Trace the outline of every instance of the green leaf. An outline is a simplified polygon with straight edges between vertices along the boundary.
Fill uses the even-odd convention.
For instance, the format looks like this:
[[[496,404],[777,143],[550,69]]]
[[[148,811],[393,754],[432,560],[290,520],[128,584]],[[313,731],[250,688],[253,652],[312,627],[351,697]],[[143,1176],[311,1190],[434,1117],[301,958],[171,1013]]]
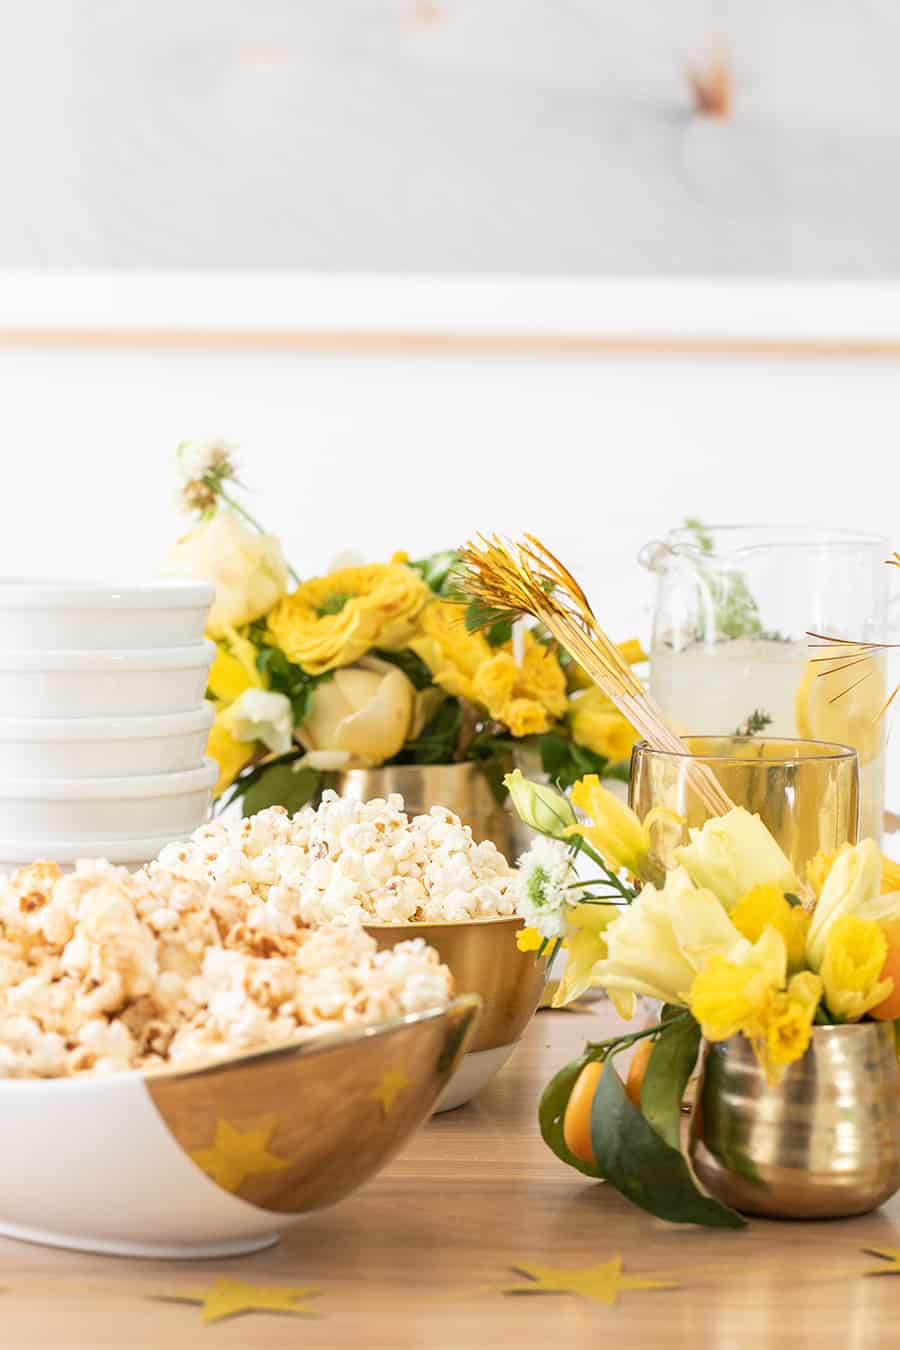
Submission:
[[[408,566],[419,574],[433,592],[442,596],[449,593],[454,583],[454,574],[460,562],[460,556],[457,550],[448,549],[439,551],[423,559],[409,562]]]
[[[747,1225],[744,1218],[700,1189],[680,1151],[668,1145],[629,1100],[612,1060],[608,1058],[591,1107],[591,1136],[594,1155],[602,1159],[606,1178],[627,1198],[644,1210],[670,1222],[699,1224],[719,1228],[739,1228]]]
[[[554,1154],[564,1162],[586,1175],[603,1180],[604,1174],[599,1167],[583,1162],[572,1154],[565,1145],[563,1130],[565,1110],[578,1077],[586,1064],[600,1056],[587,1050],[577,1059],[566,1065],[549,1082],[542,1095],[539,1108],[539,1121],[542,1138]]]
[[[680,1150],[682,1100],[688,1081],[696,1063],[701,1037],[699,1025],[690,1017],[681,1017],[670,1023],[663,1022],[659,1037],[655,1041],[642,1084],[640,1106],[645,1119],[671,1148]]]
[[[333,672],[329,671],[322,675],[310,676],[298,665],[290,661],[280,649],[263,644],[259,649],[256,662],[258,670],[270,689],[284,694],[291,702],[295,726],[301,725],[307,716],[314,691],[319,684],[332,677]]]
[[[308,803],[315,795],[320,785],[321,776],[316,770],[305,768],[295,771],[290,763],[281,763],[262,767],[255,780],[243,793],[242,808],[244,815],[252,815],[269,806],[282,805],[292,814]]]
[[[465,612],[465,625],[468,632],[477,632],[486,628],[492,628],[499,624],[511,624],[519,615],[518,611],[512,610],[502,610],[489,606],[477,599],[473,599],[468,602]]]
[[[421,691],[433,683],[431,672],[423,660],[410,649],[406,648],[398,651],[386,651],[379,649],[374,649],[373,654],[380,659],[401,669],[407,676],[417,691]]]
[[[538,741],[543,771],[563,792],[586,774],[595,773],[601,776],[606,775],[608,762],[603,756],[598,755],[554,732],[548,732],[541,736]]]
[[[394,764],[435,764],[452,762],[462,722],[462,713],[458,700],[449,697],[438,709],[436,713],[426,725],[419,737],[407,742],[399,753],[390,762]]]
[[[485,637],[490,647],[497,648],[504,645],[512,640],[513,624],[512,619],[506,619],[497,622],[485,630]]]

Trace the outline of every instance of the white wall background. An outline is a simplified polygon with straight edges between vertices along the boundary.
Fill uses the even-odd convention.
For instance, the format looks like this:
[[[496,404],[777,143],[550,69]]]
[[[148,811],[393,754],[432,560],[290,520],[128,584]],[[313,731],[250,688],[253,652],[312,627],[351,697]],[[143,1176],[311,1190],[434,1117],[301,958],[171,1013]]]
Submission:
[[[648,632],[652,584],[634,561],[641,544],[692,513],[710,521],[757,520],[846,525],[886,534],[900,548],[899,369],[891,360],[796,360],[332,353],[0,347],[0,461],[5,472],[0,572],[129,573],[151,569],[184,524],[173,508],[172,450],[179,439],[222,434],[236,443],[254,509],[282,538],[298,570],[309,575],[349,546],[377,559],[402,546],[415,554],[458,542],[478,529],[536,532],[574,566],[613,633]],[[891,806],[900,808],[900,765],[895,735]]]

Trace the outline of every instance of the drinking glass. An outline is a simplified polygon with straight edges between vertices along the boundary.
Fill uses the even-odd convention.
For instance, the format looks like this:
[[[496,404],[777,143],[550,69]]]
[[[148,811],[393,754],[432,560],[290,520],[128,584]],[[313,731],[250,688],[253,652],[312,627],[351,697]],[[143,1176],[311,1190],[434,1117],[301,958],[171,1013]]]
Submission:
[[[859,838],[859,784],[858,757],[854,748],[835,743],[769,737],[687,736],[685,753],[654,750],[643,741],[633,750],[629,794],[630,804],[642,821],[653,808],[664,807],[683,819],[683,828],[661,828],[653,844],[664,865],[675,865],[674,849],[688,841],[688,828],[701,827],[710,816],[691,781],[692,765],[703,765],[716,777],[734,804],[758,815],[789,858],[799,879],[806,876],[806,864],[820,851],[828,852]]]
[[[646,545],[639,560],[658,577],[651,655],[651,692],[678,732],[731,735],[743,732],[837,742],[854,747],[860,755],[861,835],[880,839],[883,825],[885,760],[882,710],[887,692],[884,656],[877,654],[857,662],[858,648],[811,649],[809,631],[859,642],[884,642],[888,625],[886,540],[875,536],[797,526],[693,526],[673,531],[663,541]]]

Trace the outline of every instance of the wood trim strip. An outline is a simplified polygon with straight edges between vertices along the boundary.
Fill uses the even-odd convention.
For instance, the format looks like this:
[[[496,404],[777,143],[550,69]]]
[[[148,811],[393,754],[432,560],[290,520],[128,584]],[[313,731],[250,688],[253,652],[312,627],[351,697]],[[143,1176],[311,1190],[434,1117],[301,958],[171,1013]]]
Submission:
[[[435,333],[404,331],[227,330],[176,328],[0,327],[0,347],[57,348],[159,348],[229,350],[269,350],[500,354],[754,357],[788,359],[900,359],[900,339],[882,340],[844,338],[812,339],[788,339],[757,337],[667,336],[494,333]]]

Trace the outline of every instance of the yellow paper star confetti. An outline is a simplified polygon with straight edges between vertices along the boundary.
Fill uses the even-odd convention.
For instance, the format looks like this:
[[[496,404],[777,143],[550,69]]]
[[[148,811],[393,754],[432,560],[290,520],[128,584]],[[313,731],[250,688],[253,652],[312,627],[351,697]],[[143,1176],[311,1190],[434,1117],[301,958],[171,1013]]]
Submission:
[[[305,1286],[278,1287],[274,1286],[257,1286],[221,1276],[210,1288],[159,1294],[155,1296],[166,1301],[201,1304],[201,1321],[206,1324],[251,1312],[270,1312],[315,1317],[321,1315],[297,1302],[312,1297],[321,1292],[316,1288]]]
[[[670,1281],[648,1280],[622,1274],[622,1256],[618,1256],[605,1263],[581,1268],[555,1268],[519,1263],[513,1268],[531,1279],[530,1285],[504,1286],[501,1293],[571,1293],[606,1306],[615,1306],[622,1291],[671,1289],[679,1287]]]
[[[879,1276],[900,1274],[900,1248],[868,1248],[864,1250],[866,1254],[882,1258],[883,1264],[879,1267],[873,1267],[863,1272],[863,1274]]]
[[[290,1165],[288,1161],[267,1151],[267,1144],[278,1122],[267,1123],[242,1133],[224,1119],[217,1120],[215,1141],[212,1147],[196,1150],[190,1154],[193,1161],[222,1188],[234,1194],[248,1177],[282,1170]]]
[[[384,1116],[388,1115],[393,1108],[399,1095],[410,1086],[410,1081],[404,1070],[388,1070],[383,1073],[377,1089],[372,1095],[372,1100],[381,1105]]]

